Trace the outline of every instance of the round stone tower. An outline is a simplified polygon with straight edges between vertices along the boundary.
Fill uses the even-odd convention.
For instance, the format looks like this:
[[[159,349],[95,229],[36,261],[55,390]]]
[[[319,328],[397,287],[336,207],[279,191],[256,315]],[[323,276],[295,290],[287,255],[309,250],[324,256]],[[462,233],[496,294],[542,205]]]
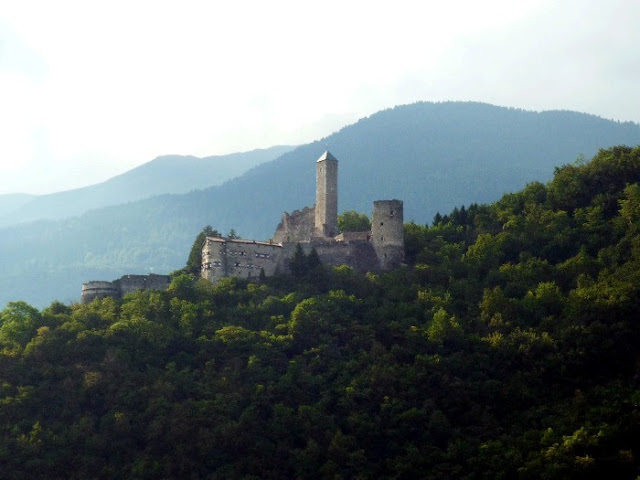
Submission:
[[[315,232],[317,236],[326,237],[335,237],[338,233],[337,218],[338,204],[337,191],[338,161],[330,152],[326,151],[317,161],[316,203],[315,208]]]
[[[97,298],[112,297],[119,300],[121,292],[118,283],[114,282],[100,281],[91,281],[82,285],[82,289],[81,300],[83,304],[87,304]]]
[[[372,220],[372,242],[382,270],[386,270],[396,268],[400,266],[404,260],[404,236],[403,203],[401,200],[379,200],[374,202]]]

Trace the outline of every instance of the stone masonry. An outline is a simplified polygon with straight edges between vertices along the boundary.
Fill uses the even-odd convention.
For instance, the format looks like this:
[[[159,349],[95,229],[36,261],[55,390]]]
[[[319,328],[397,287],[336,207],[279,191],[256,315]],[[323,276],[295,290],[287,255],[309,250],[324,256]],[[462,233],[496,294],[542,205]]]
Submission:
[[[82,303],[86,304],[97,298],[112,297],[116,299],[121,299],[125,294],[139,290],[163,290],[167,288],[171,281],[171,277],[167,275],[148,274],[150,275],[124,275],[119,279],[111,282],[105,281],[93,281],[82,284],[82,294],[81,299]]]
[[[307,255],[314,248],[324,266],[348,265],[359,272],[389,270],[399,267],[404,260],[403,202],[399,200],[380,200],[373,202],[372,231],[338,233],[338,161],[328,150],[316,161],[316,204],[290,213],[284,213],[272,239],[266,242],[215,237],[208,237],[203,246],[201,276],[214,283],[222,278],[231,277],[256,278],[263,272],[265,276],[289,272],[289,263],[299,243]]]

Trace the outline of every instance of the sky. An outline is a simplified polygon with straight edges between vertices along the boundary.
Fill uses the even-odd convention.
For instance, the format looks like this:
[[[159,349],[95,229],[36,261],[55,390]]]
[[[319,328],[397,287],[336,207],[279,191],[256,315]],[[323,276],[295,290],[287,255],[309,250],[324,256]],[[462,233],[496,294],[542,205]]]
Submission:
[[[98,183],[165,154],[209,156],[285,144],[302,144],[317,140],[379,110],[418,101],[476,101],[537,111],[562,109],[589,113],[613,120],[640,122],[640,27],[640,2],[625,0],[568,0],[332,1],[181,1],[111,0],[107,2],[0,0],[0,193],[45,194]]]

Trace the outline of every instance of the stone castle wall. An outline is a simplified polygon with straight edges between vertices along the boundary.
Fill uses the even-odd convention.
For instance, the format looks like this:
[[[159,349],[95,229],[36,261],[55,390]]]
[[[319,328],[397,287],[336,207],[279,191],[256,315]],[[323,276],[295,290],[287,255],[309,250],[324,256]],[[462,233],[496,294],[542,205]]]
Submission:
[[[344,265],[348,265],[358,272],[362,273],[379,270],[379,264],[375,250],[371,242],[359,241],[353,243],[337,241],[331,241],[321,242],[314,241],[310,242],[302,242],[287,244],[283,245],[280,262],[279,261],[278,273],[290,273],[289,264],[299,243],[304,253],[308,255],[314,248],[322,265],[329,268]]]
[[[123,296],[134,291],[145,290],[163,290],[167,288],[171,282],[171,277],[167,275],[148,274],[150,275],[125,275],[118,280],[120,287],[121,295]]]
[[[262,270],[266,276],[290,272],[289,264],[299,243],[307,255],[315,248],[322,264],[328,267],[347,265],[360,272],[387,270],[399,267],[404,262],[404,231],[403,202],[399,200],[378,200],[373,203],[372,230],[364,232],[349,232],[339,233],[337,227],[337,176],[338,162],[328,151],[316,162],[317,175],[316,190],[316,205],[285,214],[277,227],[271,243],[208,237],[202,251],[202,277],[214,282],[228,276],[251,278],[259,276]]]
[[[351,243],[339,242],[332,242],[315,245],[311,244],[310,249],[315,248],[322,264],[328,267],[335,267],[343,265],[347,265],[353,268],[356,272],[362,273],[379,270],[379,265],[375,250],[371,242],[355,242]]]
[[[117,281],[113,282],[103,281],[93,281],[82,284],[81,303],[87,304],[98,298],[112,297],[117,299],[121,298],[120,289]]]
[[[337,186],[338,162],[328,151],[316,163],[317,172],[316,205],[297,210],[290,214],[285,212],[272,240],[268,242],[217,237],[207,237],[202,247],[201,266],[201,277],[214,283],[224,277],[256,278],[289,273],[289,264],[299,243],[306,255],[315,249],[322,264],[327,267],[347,265],[360,272],[387,270],[399,267],[404,260],[404,235],[403,202],[399,200],[379,200],[374,202],[371,231],[339,233],[337,227]],[[88,303],[97,298],[112,297],[120,299],[128,293],[140,290],[165,290],[172,280],[169,275],[126,275],[112,282],[96,281],[82,284],[82,303]]]
[[[125,275],[119,279],[111,282],[105,281],[93,281],[82,284],[81,302],[86,305],[97,298],[112,297],[116,299],[120,299],[128,293],[140,290],[165,290],[169,285],[172,278],[168,275],[162,275],[151,274],[147,275]]]
[[[301,210],[296,210],[290,214],[285,212],[280,223],[277,227],[273,239],[274,243],[282,243],[301,242],[308,241],[314,234],[315,210],[315,206],[311,207],[306,207]]]
[[[205,240],[202,250],[202,259],[201,276],[214,283],[224,277],[258,278],[263,270],[265,276],[272,276],[279,272],[279,268],[282,260],[282,245],[277,243],[215,237],[209,237]]]

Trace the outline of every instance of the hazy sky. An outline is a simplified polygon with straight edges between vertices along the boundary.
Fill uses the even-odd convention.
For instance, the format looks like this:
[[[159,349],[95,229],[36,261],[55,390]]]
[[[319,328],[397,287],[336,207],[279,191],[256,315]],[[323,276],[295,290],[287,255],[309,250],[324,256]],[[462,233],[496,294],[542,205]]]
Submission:
[[[343,126],[386,107],[418,101],[472,100],[533,110],[566,109],[590,113],[615,120],[640,122],[640,2],[628,0],[382,1],[152,1],[57,1],[0,0],[0,192],[48,193],[99,182],[161,155],[171,153],[207,156],[283,144],[305,143],[326,136]]]

